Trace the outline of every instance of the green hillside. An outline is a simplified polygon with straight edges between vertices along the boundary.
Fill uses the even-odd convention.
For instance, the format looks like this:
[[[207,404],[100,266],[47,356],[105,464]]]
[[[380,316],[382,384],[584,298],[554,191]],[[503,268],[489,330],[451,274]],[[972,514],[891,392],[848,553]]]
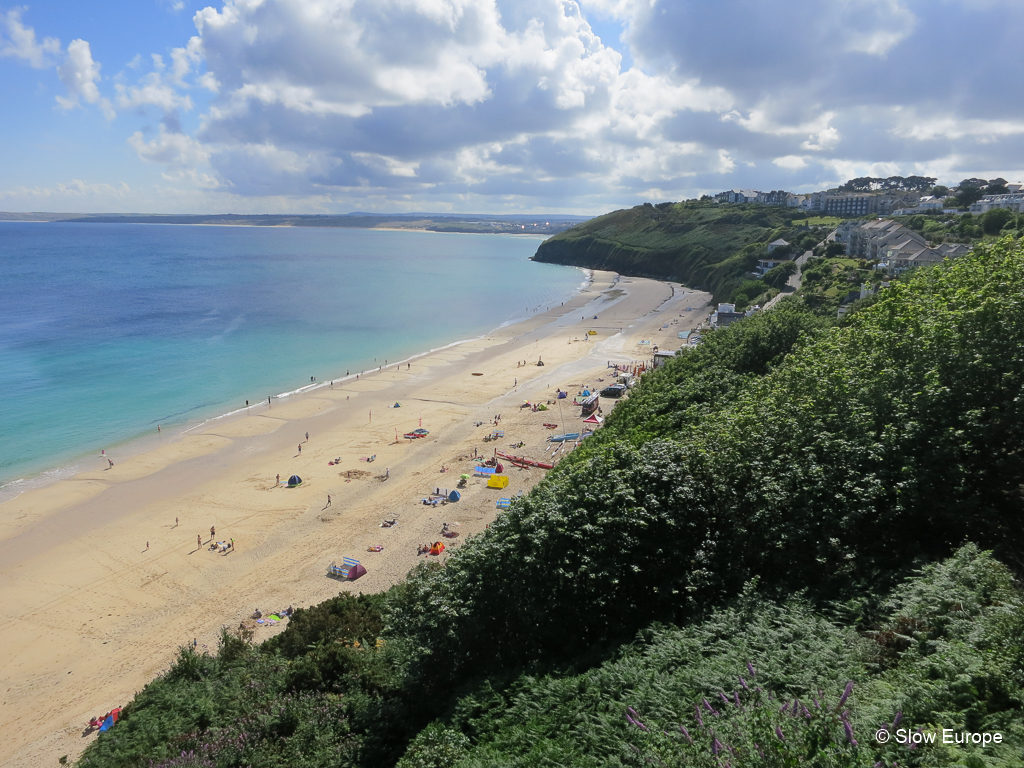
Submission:
[[[107,768],[327,768],[476,768],[506,766],[936,766],[1016,766],[1024,749],[1024,591],[1021,586],[1024,407],[1024,245],[1009,237],[959,260],[912,274],[837,326],[794,301],[705,336],[705,343],[646,376],[597,432],[525,497],[441,565],[424,565],[384,595],[339,597],[296,614],[286,632],[259,647],[227,634],[213,657],[184,648],[170,670],[139,693],[115,728],[91,745],[78,765]],[[1000,733],[1000,743],[906,743],[877,741],[876,731],[931,733]]]
[[[768,287],[756,281],[744,281],[744,274],[753,270],[769,243],[779,238],[785,239],[800,251],[813,247],[830,230],[825,221],[807,219],[806,214],[796,209],[755,205],[722,205],[706,202],[689,201],[680,203],[647,204],[613,212],[572,227],[541,244],[534,259],[538,261],[614,271],[624,274],[676,280],[711,291],[717,299],[729,299],[739,290],[745,290],[751,299]]]

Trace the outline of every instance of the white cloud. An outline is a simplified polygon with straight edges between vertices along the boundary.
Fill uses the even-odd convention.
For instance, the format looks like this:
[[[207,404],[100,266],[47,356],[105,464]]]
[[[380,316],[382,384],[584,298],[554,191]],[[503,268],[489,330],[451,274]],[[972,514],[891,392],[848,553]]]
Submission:
[[[107,183],[91,183],[78,179],[73,179],[68,182],[59,182],[51,187],[18,187],[0,191],[0,199],[42,200],[66,199],[71,200],[85,198],[107,201],[112,200],[125,200],[131,195],[132,190],[124,181],[114,185]]]
[[[168,132],[161,124],[158,136],[147,142],[142,132],[135,132],[128,140],[129,145],[134,149],[140,158],[146,161],[163,164],[176,170],[195,167],[207,163],[210,156],[210,150],[190,136],[180,133]]]
[[[316,210],[346,204],[362,208],[571,207],[595,210],[632,203],[645,194],[679,198],[727,187],[818,189],[856,175],[910,174],[984,175],[980,169],[1024,168],[1024,106],[1006,95],[1024,91],[1024,70],[1013,66],[1011,53],[1024,33],[1024,5],[997,0],[987,2],[907,0],[793,0],[786,13],[759,0],[712,3],[689,0],[215,0],[193,17],[198,34],[151,57],[151,71],[134,80],[115,79],[113,89],[119,109],[164,112],[160,129],[134,132],[128,142],[141,160],[162,165],[170,189],[194,188],[245,210],[242,200],[307,201]],[[84,41],[74,41],[59,71],[69,90],[61,105],[104,104],[100,71]],[[44,63],[55,47],[46,41],[18,46]],[[177,114],[199,106],[198,129],[186,135]],[[950,50],[968,65],[949,68]]]
[[[147,75],[138,86],[126,86],[121,83],[116,83],[115,88],[118,94],[118,106],[123,109],[150,105],[158,107],[165,112],[169,112],[179,108],[187,111],[192,108],[192,101],[188,95],[180,94],[176,88],[166,82],[162,74],[161,70],[157,69]]]
[[[37,42],[34,28],[23,26],[21,18],[24,9],[14,8],[7,11],[0,22],[6,30],[6,38],[0,35],[0,57],[11,57],[23,60],[34,68],[41,69],[52,67],[60,52],[62,46],[57,38],[47,37]]]
[[[100,78],[100,65],[93,60],[89,43],[81,39],[76,39],[69,43],[65,60],[58,68],[58,74],[68,91],[68,97],[57,96],[56,99],[62,108],[71,109],[79,105],[79,98],[90,104],[98,104],[109,120],[115,116],[109,100],[101,96],[97,83]]]
[[[775,158],[772,162],[779,167],[788,170],[795,170],[807,167],[808,163],[803,157],[795,155],[789,155],[781,157]]]

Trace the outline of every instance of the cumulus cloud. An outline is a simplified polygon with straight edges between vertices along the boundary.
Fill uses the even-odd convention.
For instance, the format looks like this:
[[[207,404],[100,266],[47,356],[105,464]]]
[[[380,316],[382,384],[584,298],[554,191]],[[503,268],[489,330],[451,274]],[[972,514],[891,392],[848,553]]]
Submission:
[[[34,68],[41,69],[53,66],[62,47],[58,38],[46,37],[41,41],[37,41],[34,29],[26,26],[22,23],[23,9],[15,8],[6,12],[2,18],[2,28],[6,33],[0,36],[0,57],[11,57],[23,60]]]
[[[63,109],[71,109],[79,105],[80,99],[91,104],[97,104],[109,119],[114,118],[114,112],[109,100],[102,96],[97,84],[100,79],[100,64],[93,60],[89,43],[81,39],[77,39],[68,44],[65,60],[58,68],[58,74],[68,91],[68,97],[56,96],[57,101]]]
[[[1016,47],[1024,32],[1024,6],[1010,0],[834,0],[793,0],[784,12],[759,0],[712,3],[688,0],[220,0],[194,14],[195,36],[134,64],[133,82],[117,77],[111,90],[125,115],[162,113],[160,125],[131,133],[128,143],[142,160],[163,166],[166,179],[228,200],[307,201],[314,207],[470,208],[544,207],[598,211],[655,195],[674,200],[733,186],[819,190],[856,175],[928,174],[952,183],[968,175],[1018,176],[1024,167],[1024,106],[1008,95],[1024,91],[1024,70],[1016,66]],[[74,40],[58,70],[69,91],[60,105],[96,104],[113,114],[87,42]],[[36,36],[8,11],[1,51],[33,65],[56,62],[61,44]]]
[[[198,35],[171,56],[177,77],[158,67],[140,86],[120,87],[120,106],[152,105],[187,109],[186,74],[197,73],[192,82],[216,95],[196,135],[210,169],[237,194],[269,195],[277,188],[291,194],[430,194],[437,201],[448,195],[525,195],[535,198],[575,196],[595,183],[638,190],[657,184],[670,188],[697,174],[728,170],[735,163],[727,150],[707,142],[665,137],[672,120],[683,112],[717,115],[736,106],[729,89],[702,83],[699,77],[671,78],[622,67],[622,55],[597,37],[578,5],[557,0],[312,0],[299,4],[275,0],[228,0],[220,8],[208,7],[194,15]],[[173,152],[164,131],[150,142],[135,135],[131,144],[147,161],[170,157],[180,170],[182,153]],[[626,3],[603,10],[623,14]]]
[[[157,136],[148,142],[141,131],[135,132],[127,141],[142,160],[166,165],[176,170],[192,168],[205,164],[211,155],[209,149],[193,138],[183,133],[168,131],[165,126],[161,125]]]

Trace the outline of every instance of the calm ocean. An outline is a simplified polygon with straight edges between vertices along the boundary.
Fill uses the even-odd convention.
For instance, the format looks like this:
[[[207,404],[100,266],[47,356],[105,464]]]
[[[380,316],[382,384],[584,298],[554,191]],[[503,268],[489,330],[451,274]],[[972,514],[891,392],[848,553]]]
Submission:
[[[336,378],[483,333],[569,297],[584,280],[579,270],[528,261],[541,240],[530,237],[446,234],[373,230],[0,222],[0,500],[47,478],[65,476],[79,468],[78,461],[155,432],[157,424],[172,430],[311,383]]]

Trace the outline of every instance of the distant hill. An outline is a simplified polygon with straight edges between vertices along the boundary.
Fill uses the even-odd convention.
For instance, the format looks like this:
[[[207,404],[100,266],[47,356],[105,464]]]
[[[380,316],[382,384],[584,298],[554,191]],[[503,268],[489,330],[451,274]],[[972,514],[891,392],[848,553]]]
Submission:
[[[553,234],[587,220],[587,216],[556,214],[505,215],[416,213],[398,214],[355,213],[336,215],[301,215],[279,214],[250,215],[230,214],[205,215],[201,214],[87,214],[40,212],[22,213],[0,212],[0,221],[68,222],[87,223],[132,223],[194,225],[324,227],[404,229],[444,232],[529,234]]]
[[[804,249],[803,240],[818,242],[822,233],[808,228],[807,214],[797,209],[756,205],[723,205],[707,202],[690,201],[679,203],[645,204],[629,209],[615,211],[574,226],[542,243],[534,257],[537,261],[616,271],[623,274],[676,280],[712,291],[717,299],[727,298],[742,285],[744,274],[753,270],[768,244],[780,237]]]

